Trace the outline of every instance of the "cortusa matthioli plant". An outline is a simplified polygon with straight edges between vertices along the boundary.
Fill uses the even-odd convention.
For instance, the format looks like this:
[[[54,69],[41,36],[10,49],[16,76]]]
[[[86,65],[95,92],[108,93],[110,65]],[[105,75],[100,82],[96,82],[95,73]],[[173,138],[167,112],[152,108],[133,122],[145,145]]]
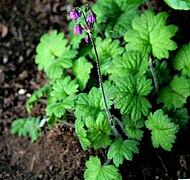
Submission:
[[[65,123],[69,126],[70,122],[66,122],[68,118],[68,114],[76,118],[74,123],[75,133],[79,140],[84,151],[89,148],[100,149],[105,149],[105,162],[101,163],[100,158],[92,156],[86,163],[86,170],[84,174],[85,179],[117,180],[122,178],[118,168],[126,160],[132,160],[133,156],[139,152],[139,144],[141,143],[144,131],[151,131],[151,137],[153,148],[161,148],[170,152],[177,137],[177,133],[187,127],[189,118],[188,113],[188,98],[190,95],[190,44],[177,44],[174,40],[178,39],[176,34],[180,34],[178,27],[172,24],[168,25],[167,20],[168,16],[167,12],[162,12],[156,13],[151,9],[140,11],[139,6],[145,3],[141,0],[98,0],[94,6],[86,5],[72,9],[70,13],[72,20],[69,25],[70,30],[71,30],[68,41],[63,32],[59,33],[56,30],[42,36],[36,50],[37,55],[35,60],[39,70],[43,70],[49,79],[49,81],[46,85],[35,92],[28,100],[26,104],[27,111],[30,112],[35,103],[46,96],[46,116],[42,118],[40,117],[31,117],[24,119],[18,119],[13,122],[11,132],[20,136],[24,136],[29,135],[34,143],[40,136],[40,127],[45,120],[51,128],[56,123]]]

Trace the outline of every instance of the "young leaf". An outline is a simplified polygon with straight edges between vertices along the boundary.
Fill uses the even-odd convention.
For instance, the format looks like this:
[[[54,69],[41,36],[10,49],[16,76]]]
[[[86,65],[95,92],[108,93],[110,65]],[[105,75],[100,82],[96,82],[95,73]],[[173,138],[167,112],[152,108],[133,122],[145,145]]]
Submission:
[[[22,119],[17,119],[14,121],[13,121],[11,129],[11,133],[14,134],[18,133],[18,135],[19,137],[29,135],[29,138],[30,136],[32,142],[36,141],[41,135],[40,134],[40,130],[41,130],[39,126],[40,120],[40,118],[38,117],[28,117],[30,118]]]
[[[87,132],[87,136],[91,143],[91,146],[95,148],[95,149],[102,148],[106,148],[109,144],[110,146],[111,141],[109,135],[111,135],[111,130],[107,117],[104,113],[100,113],[98,116],[96,121],[91,117],[86,118],[85,122],[88,129]]]
[[[49,84],[46,84],[45,86],[39,89],[32,94],[29,98],[26,103],[26,108],[29,113],[34,106],[37,101],[45,94],[49,94],[50,89],[51,89]]]
[[[99,56],[100,64],[100,68],[103,75],[106,75],[108,67],[112,61],[118,57],[123,53],[124,49],[123,47],[120,47],[120,43],[119,40],[113,40],[110,38],[108,38],[104,39],[104,40],[99,37],[97,38],[96,39],[96,43],[97,51]]]
[[[19,137],[24,136],[28,135],[27,134],[28,129],[25,128],[26,119],[15,119],[17,120],[13,121],[11,129],[11,133],[14,134],[18,133],[18,135]]]
[[[169,56],[169,52],[167,51],[175,50],[177,47],[176,43],[173,40],[169,39],[174,36],[177,31],[177,27],[173,25],[170,25],[166,26],[166,20],[168,16],[167,13],[163,12],[159,13],[160,14],[155,15],[153,11],[149,10],[148,10],[138,18],[134,19],[132,23],[133,30],[129,30],[125,35],[124,40],[129,43],[126,45],[126,49],[129,50],[137,50],[145,52],[149,55],[152,51],[153,56],[159,59],[166,58],[170,57]]]
[[[142,119],[137,120],[133,120],[130,118],[129,117],[129,116],[124,115],[122,118],[123,125],[125,129],[125,133],[127,136],[128,137],[131,139],[135,139],[139,141],[141,140],[143,136],[143,131],[139,128],[141,128],[145,125],[144,124]]]
[[[92,144],[91,143],[87,137],[87,134],[85,129],[84,128],[84,122],[81,120],[77,119],[75,123],[75,130],[76,134],[78,137],[80,142],[83,149],[84,150],[88,149],[86,148],[88,147]]]
[[[184,75],[188,75],[186,76],[190,77],[190,44],[186,45],[184,45],[177,53],[173,61],[174,70],[175,69],[179,71],[182,71],[183,76]]]
[[[120,109],[121,113],[121,114],[125,114],[130,115],[132,119],[136,120],[141,118],[143,114],[144,116],[148,115],[149,109],[150,107],[151,109],[151,105],[147,98],[143,97],[146,96],[151,92],[152,88],[151,83],[153,82],[149,79],[147,79],[143,76],[139,77],[129,76],[131,75],[127,75],[124,77],[122,77],[114,80],[114,81],[116,85],[112,87],[110,91],[110,95],[115,98],[114,104],[115,108]]]
[[[97,88],[93,87],[88,94],[84,93],[79,94],[76,102],[75,111],[75,116],[78,118],[82,117],[84,119],[89,116],[90,116],[95,119],[96,119],[101,112],[105,113],[105,111],[102,98],[101,92],[99,88]],[[106,92],[107,92],[110,86],[109,84],[104,83],[104,88]],[[108,109],[112,105],[112,101],[108,98],[107,99]]]
[[[160,146],[164,149],[168,151],[171,151],[172,145],[173,142],[174,144],[176,137],[176,135],[175,135],[178,131],[179,130],[179,126],[174,124],[171,120],[166,114],[165,116],[163,112],[160,108],[160,110],[158,110],[153,114],[151,113],[148,118],[145,122],[146,127],[150,130],[151,130],[151,137],[153,144],[154,147],[157,148]]]
[[[80,90],[84,90],[88,81],[90,77],[90,73],[92,68],[93,67],[91,63],[87,62],[87,59],[84,57],[82,57],[74,61],[73,68],[73,73],[76,77],[76,81],[78,82],[80,89]]]
[[[76,84],[76,80],[70,80],[72,79],[68,76],[63,79],[59,79],[53,82],[52,85],[52,92],[50,94],[55,100],[56,101],[61,101],[65,99],[68,95],[75,95],[78,91],[77,87],[78,89],[78,84]]]
[[[28,129],[28,134],[31,139],[32,142],[34,142],[41,136],[40,133],[41,130],[39,126],[40,122],[40,118],[31,118],[31,120],[30,120],[25,124],[25,128]]]
[[[113,159],[114,164],[118,167],[119,165],[123,163],[124,159],[124,158],[131,161],[133,157],[134,152],[135,153],[139,153],[138,147],[137,147],[139,144],[139,142],[132,140],[126,140],[124,141],[120,138],[118,138],[114,141],[116,142],[113,142],[108,151],[108,159]]]
[[[125,36],[124,35],[128,29],[131,29],[131,25],[132,19],[133,19],[138,16],[139,12],[138,8],[138,4],[132,4],[127,2],[127,3],[121,0],[100,0],[93,6],[93,10],[97,15],[98,13],[97,20],[98,24],[99,22],[99,26],[102,31],[105,30],[107,38],[108,37],[117,38],[123,36]]]
[[[85,180],[121,180],[122,178],[119,172],[118,173],[119,169],[112,165],[102,166],[101,165],[100,159],[97,157],[90,156],[90,157],[89,161],[86,162],[86,166],[87,168],[84,174],[84,176]]]
[[[111,73],[110,79],[114,79],[117,77],[127,76],[126,75],[126,74],[130,74],[136,76],[142,76],[148,70],[149,62],[148,64],[148,59],[147,55],[141,53],[137,51],[130,51],[126,53],[125,52],[123,56],[118,58],[111,63],[108,70],[108,73]]]
[[[184,104],[185,103],[188,96],[190,96],[190,87],[189,80],[184,77],[183,76],[179,77],[176,75],[170,83],[169,85],[161,89],[160,94],[157,100],[157,102],[163,102],[165,107],[169,110],[174,108],[174,109],[178,108],[182,108]]]
[[[77,96],[75,95],[71,95],[67,97],[62,101],[57,103],[56,103],[48,105],[46,109],[46,113],[48,116],[52,116],[54,114],[56,117],[61,118],[61,115],[62,117],[65,113],[67,108],[68,109],[72,109],[74,106],[74,101],[76,100]]]
[[[69,46],[67,46],[68,41],[66,39],[62,39],[64,38],[64,34],[63,33],[59,33],[58,35],[57,31],[54,31],[49,34],[46,34],[41,37],[40,42],[37,47],[36,50],[37,54],[36,58],[36,62],[38,65],[39,70],[44,69],[48,77],[49,76],[51,78],[60,78],[60,77],[63,73],[63,68],[67,68],[72,66],[72,62],[71,59],[74,58],[77,52],[75,50],[71,50]]]

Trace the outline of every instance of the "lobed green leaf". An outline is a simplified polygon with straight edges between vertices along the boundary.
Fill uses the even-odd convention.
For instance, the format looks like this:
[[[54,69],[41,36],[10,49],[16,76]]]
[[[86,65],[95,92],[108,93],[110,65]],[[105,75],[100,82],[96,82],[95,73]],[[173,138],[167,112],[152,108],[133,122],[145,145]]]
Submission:
[[[49,92],[51,88],[49,84],[46,84],[46,85],[42,87],[33,93],[29,98],[26,103],[26,108],[29,113],[34,106],[37,101],[45,94],[45,95],[49,95]]]
[[[97,157],[90,156],[90,157],[89,161],[86,162],[86,166],[87,168],[84,175],[85,180],[121,180],[122,178],[119,172],[118,173],[119,169],[112,165],[102,166],[101,165],[100,159]]]
[[[69,95],[71,96],[67,96],[63,101],[51,104],[47,106],[46,110],[46,114],[49,116],[55,115],[56,117],[61,118],[61,116],[65,115],[66,111],[66,109],[73,109],[75,100],[76,100],[77,96],[75,95]]]
[[[112,134],[111,130],[107,117],[104,113],[100,113],[97,118],[97,120],[95,120],[91,117],[86,118],[85,123],[87,128],[88,128],[87,132],[87,136],[91,143],[91,146],[95,148],[95,149],[102,148],[106,148],[109,144],[110,146],[111,140],[109,136]]]
[[[133,157],[134,152],[135,153],[139,153],[138,147],[136,147],[140,144],[136,141],[132,140],[127,140],[123,141],[121,138],[117,138],[111,145],[108,151],[108,155],[107,153],[108,159],[113,159],[114,164],[118,167],[119,165],[123,163],[124,159],[124,158],[131,161]]]
[[[106,36],[109,37],[116,38],[124,36],[125,33],[130,29],[131,29],[131,25],[132,19],[138,16],[139,15],[139,11],[138,9],[139,3],[134,3],[138,1],[136,0],[135,2],[131,3],[132,2],[126,2],[123,0],[98,0],[96,4],[93,6],[93,10],[97,15],[98,13],[97,20],[98,24],[99,22],[99,26],[100,30],[105,31]]]
[[[97,119],[98,116],[101,112],[105,114],[105,111],[102,98],[101,92],[99,88],[97,88],[93,87],[88,94],[84,93],[80,93],[76,102],[75,109],[75,115],[77,118],[81,118],[81,116],[84,120],[87,117],[91,116],[92,118]],[[106,94],[107,94],[109,87],[110,89],[110,84],[106,83],[104,83],[104,87]],[[112,102],[108,96],[107,101],[108,107],[109,109],[112,104]]]
[[[152,52],[153,56],[159,59],[166,58],[170,57],[169,56],[169,51],[174,50],[177,48],[177,44],[172,40],[171,39],[175,34],[177,31],[177,27],[173,25],[170,25],[166,26],[166,20],[168,16],[167,12],[162,12],[155,15],[153,11],[149,10],[148,10],[139,17],[134,19],[132,22],[132,27],[133,29],[128,31],[125,35],[124,40],[129,43],[125,46],[127,51],[132,50],[138,50],[146,53],[149,54]]]
[[[182,72],[182,74],[187,76],[190,77],[190,44],[186,44],[188,45],[184,45],[177,53],[173,61],[173,63],[174,69]]]
[[[169,85],[164,87],[160,90],[160,94],[158,98],[157,97],[157,102],[162,102],[167,109],[173,109],[182,108],[185,102],[186,103],[187,96],[190,96],[190,85],[189,81],[186,77],[180,76],[182,77],[178,77],[176,74],[172,80]]]
[[[76,56],[77,52],[76,50],[71,50],[69,46],[67,46],[68,42],[64,37],[64,33],[59,33],[58,35],[57,31],[53,31],[49,34],[46,34],[41,37],[40,42],[37,47],[36,50],[37,54],[35,60],[38,65],[38,69],[40,70],[44,69],[48,77],[52,79],[60,78],[64,73],[63,67],[64,68],[68,68],[72,67],[72,63],[71,59],[72,59]]]
[[[152,142],[154,147],[157,148],[160,146],[164,149],[168,151],[171,151],[172,145],[173,142],[174,144],[176,137],[176,135],[175,135],[178,131],[179,130],[179,126],[174,124],[168,116],[163,114],[165,113],[160,109],[153,113],[155,114],[150,113],[149,117],[148,115],[148,120],[145,121],[145,124],[148,129],[151,130],[151,136]]]
[[[146,116],[149,112],[149,108],[151,108],[151,105],[147,98],[143,97],[146,96],[151,92],[152,88],[151,83],[153,82],[149,79],[147,79],[143,76],[139,77],[135,77],[130,75],[126,75],[125,77],[122,77],[114,80],[114,81],[116,85],[111,88],[110,92],[110,96],[112,96],[115,100],[114,99],[114,104],[115,108],[120,109],[121,114],[125,114],[130,115],[132,119],[137,120],[135,119],[139,119],[143,116],[142,115]]]
[[[190,8],[190,4],[189,0],[164,0],[168,5],[174,9],[181,10],[189,10]]]
[[[143,135],[143,130],[140,129],[144,126],[144,121],[142,119],[134,120],[130,118],[128,117],[130,116],[123,115],[122,119],[123,125],[125,129],[125,134],[126,134],[128,138],[133,139],[135,139],[139,141],[142,139]]]
[[[103,40],[102,38],[98,37],[96,39],[96,45],[99,58],[100,64],[100,68],[103,75],[105,75],[107,74],[107,70],[111,62],[112,62],[117,58],[123,53],[124,49],[123,47],[120,47],[120,43],[119,40],[113,40],[110,38],[106,38]],[[96,57],[92,58],[95,59],[95,58]]]
[[[41,130],[39,126],[40,120],[40,118],[38,117],[28,117],[30,118],[21,119],[17,119],[13,121],[11,128],[11,133],[13,134],[17,134],[17,132],[19,137],[30,135],[28,136],[30,137],[32,142],[34,142],[41,136],[40,131]]]
[[[118,77],[126,76],[126,74],[130,74],[134,76],[141,76],[145,74],[145,73],[148,69],[149,64],[148,63],[148,56],[137,51],[131,51],[124,53],[125,54],[121,57],[119,57],[110,64],[108,71],[111,75],[110,74],[110,79],[112,79],[112,80]]]
[[[72,80],[70,76],[68,76],[63,79],[58,79],[52,82],[52,90],[50,94],[54,99],[56,101],[60,101],[64,100],[67,96],[71,95],[75,95],[78,91],[78,83],[77,85],[76,80]]]
[[[90,77],[90,73],[92,68],[93,67],[91,63],[87,62],[87,59],[84,57],[80,57],[80,58],[74,61],[73,68],[73,73],[76,77],[76,81],[78,82],[80,89],[80,90],[84,90],[88,81]]]
[[[80,142],[83,149],[84,150],[88,149],[86,148],[88,147],[92,144],[91,143],[87,137],[87,132],[84,127],[84,122],[81,120],[77,119],[75,122],[75,130],[76,134],[78,137]]]

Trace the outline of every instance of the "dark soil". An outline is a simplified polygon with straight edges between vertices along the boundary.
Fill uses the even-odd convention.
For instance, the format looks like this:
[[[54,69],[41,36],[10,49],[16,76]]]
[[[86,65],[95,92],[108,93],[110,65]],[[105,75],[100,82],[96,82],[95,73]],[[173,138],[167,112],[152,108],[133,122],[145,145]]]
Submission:
[[[74,134],[74,130],[69,127],[58,125],[49,131],[46,127],[40,139],[36,143],[32,144],[28,138],[20,138],[15,135],[10,134],[11,123],[14,119],[32,116],[42,116],[45,114],[43,105],[37,104],[31,114],[26,113],[25,104],[28,96],[44,84],[47,80],[44,73],[38,71],[34,62],[35,56],[35,48],[39,41],[40,36],[54,29],[68,33],[68,13],[71,8],[70,1],[66,0],[1,0],[0,3],[0,179],[66,179],[83,179],[83,175],[85,168],[85,163],[90,154],[103,154],[99,151],[95,152],[92,150],[85,152],[81,149],[79,141]],[[166,152],[160,149],[153,149],[150,140],[150,134],[145,134],[140,149],[140,154],[135,156],[132,162],[125,162],[120,169],[124,179],[167,179],[190,178],[190,142],[187,137],[190,137],[190,128],[178,133],[178,138],[171,152]],[[185,38],[178,39],[182,42],[187,43],[190,39],[188,35],[190,31],[189,20],[190,16],[188,12],[182,13],[177,13],[170,10],[168,11],[173,15],[170,21],[178,25],[183,33]],[[156,9],[160,12],[160,6]]]

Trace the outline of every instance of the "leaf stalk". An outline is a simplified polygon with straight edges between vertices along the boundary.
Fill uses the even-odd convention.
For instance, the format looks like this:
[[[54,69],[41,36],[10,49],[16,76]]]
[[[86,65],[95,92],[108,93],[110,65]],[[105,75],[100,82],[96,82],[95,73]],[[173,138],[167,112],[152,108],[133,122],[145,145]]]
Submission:
[[[155,88],[157,95],[159,91],[158,90],[159,86],[158,88],[158,83],[155,71],[154,72],[154,67],[153,66],[154,62],[151,54],[149,57],[149,64],[150,68],[153,78]]]

